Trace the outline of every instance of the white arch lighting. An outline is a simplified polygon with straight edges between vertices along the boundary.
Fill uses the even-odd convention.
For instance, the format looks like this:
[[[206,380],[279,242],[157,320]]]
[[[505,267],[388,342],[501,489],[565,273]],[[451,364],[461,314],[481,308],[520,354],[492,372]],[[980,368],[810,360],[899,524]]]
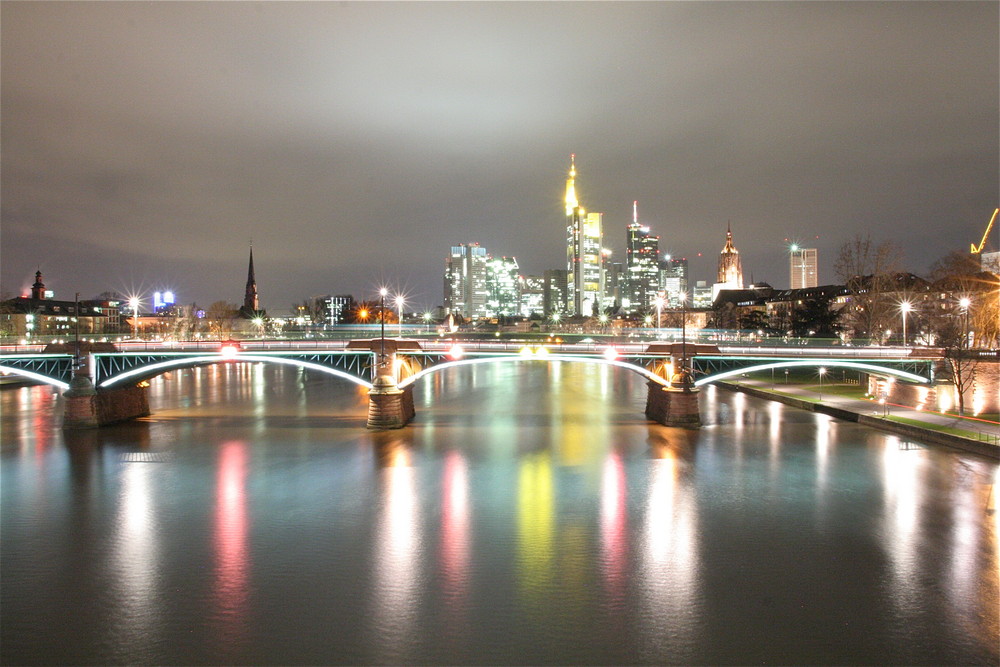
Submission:
[[[141,375],[147,375],[152,371],[164,371],[169,369],[204,364],[236,362],[251,362],[274,363],[295,366],[317,371],[344,379],[371,390],[372,384],[349,373],[337,369],[306,361],[281,357],[240,354],[234,357],[217,354],[193,357],[185,357],[140,367],[125,372],[106,379],[99,383],[100,387],[107,388],[133,377]]]
[[[768,363],[731,370],[698,379],[694,384],[698,387],[719,380],[734,376],[758,371],[781,368],[818,366],[827,366],[844,367],[862,370],[879,375],[892,375],[908,381],[926,384],[930,383],[930,380],[919,375],[905,371],[869,364],[858,362],[823,359],[806,361],[789,361]]]
[[[569,355],[549,354],[538,356],[531,356],[519,354],[510,354],[498,355],[469,359],[464,359],[441,363],[424,369],[404,379],[398,384],[398,388],[404,388],[425,376],[449,368],[478,364],[504,362],[537,362],[564,361],[580,363],[587,363],[618,367],[636,372],[650,380],[662,385],[666,386],[667,382],[663,378],[649,370],[631,363],[607,359],[603,357],[584,357]]]
[[[71,386],[67,383],[32,371],[6,366],[0,366],[0,371],[23,377],[54,386],[65,391]]]

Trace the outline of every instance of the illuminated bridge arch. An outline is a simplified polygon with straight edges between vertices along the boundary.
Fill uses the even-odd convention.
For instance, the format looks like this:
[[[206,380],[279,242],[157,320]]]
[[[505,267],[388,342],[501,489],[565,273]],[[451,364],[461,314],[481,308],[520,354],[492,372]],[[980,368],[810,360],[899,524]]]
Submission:
[[[400,381],[398,386],[403,389],[426,376],[447,369],[463,366],[495,363],[518,362],[540,362],[563,361],[593,364],[622,368],[640,374],[648,380],[664,385],[668,384],[665,379],[651,370],[631,362],[597,356],[588,356],[557,354],[526,355],[522,354],[495,354],[495,355],[471,357],[440,362],[422,369]]]
[[[40,372],[14,366],[4,365],[0,365],[0,372],[8,374],[15,375],[38,382],[50,385],[64,391],[69,388],[69,383],[65,381]]]
[[[839,367],[860,370],[875,375],[896,377],[910,382],[926,384],[932,382],[929,378],[907,371],[869,363],[834,359],[815,359],[811,360],[784,360],[731,369],[706,376],[696,380],[695,386],[700,386],[735,376],[760,371],[783,368],[806,367]]]
[[[154,363],[139,366],[117,373],[98,382],[99,388],[111,388],[122,384],[147,379],[171,370],[222,363],[237,362],[258,362],[293,366],[323,373],[352,382],[368,389],[372,389],[372,382],[346,371],[292,356],[265,355],[245,354],[241,353],[235,356],[225,356],[216,354],[193,356],[181,356]]]

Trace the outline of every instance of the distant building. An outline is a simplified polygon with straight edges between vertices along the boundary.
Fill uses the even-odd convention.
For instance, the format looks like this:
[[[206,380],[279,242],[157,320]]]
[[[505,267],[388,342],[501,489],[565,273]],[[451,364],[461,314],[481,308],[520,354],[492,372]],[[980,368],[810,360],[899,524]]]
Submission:
[[[518,315],[520,311],[520,284],[517,260],[513,257],[503,257],[495,258],[489,257],[486,262],[487,270],[487,283],[488,297],[486,308],[487,317]]]
[[[605,289],[603,302],[605,312],[609,307],[617,310],[623,307],[623,302],[627,299],[626,290],[626,269],[622,262],[610,262],[608,259],[609,255],[606,251],[604,264],[605,270],[605,277],[604,281]]]
[[[0,336],[25,339],[58,337],[65,340],[73,338],[78,333],[82,336],[92,336],[96,334],[120,334],[120,302],[111,300],[105,301],[101,300],[61,301],[53,298],[53,293],[45,288],[42,273],[37,271],[30,295],[18,297],[0,303]]]
[[[254,267],[253,250],[251,244],[249,255],[248,276],[245,288],[245,293],[243,304],[239,310],[239,317],[242,319],[252,320],[262,318],[266,318],[266,312],[260,309],[258,293]]]
[[[627,226],[626,249],[626,276],[628,312],[649,312],[659,291],[659,237],[651,235],[649,226],[639,225],[637,211],[637,202],[633,202],[633,221]]]
[[[545,312],[545,280],[543,276],[525,276],[519,278],[520,284],[520,312],[523,317],[529,317],[533,315],[539,316],[543,316]]]
[[[691,300],[691,306],[696,309],[701,308],[711,308],[713,303],[713,288],[707,285],[707,281],[697,281],[692,291]]]
[[[660,291],[664,293],[668,307],[676,308],[681,306],[682,295],[690,305],[692,301],[692,296],[688,291],[688,262],[686,258],[673,258],[668,255],[660,262],[659,281]]]
[[[604,293],[603,248],[603,213],[588,213],[580,206],[575,189],[575,155],[572,155],[569,176],[567,180],[565,200],[567,220],[567,284],[568,308],[571,314],[576,315],[591,316],[600,311],[602,298]]]
[[[544,317],[549,318],[557,314],[561,316],[569,312],[568,270],[552,269],[544,272]]]
[[[324,297],[324,309],[326,317],[326,322],[331,325],[339,325],[351,321],[353,312],[355,309],[355,298],[351,295],[337,295]]]
[[[991,272],[1000,276],[1000,252],[985,252],[980,254],[981,270]]]
[[[474,320],[488,315],[487,303],[489,296],[487,281],[487,257],[486,249],[477,243],[453,245],[445,263],[444,288],[444,304],[446,312]]]
[[[814,287],[818,286],[818,251],[814,248],[802,248],[793,244],[790,248],[790,288],[794,290]]]

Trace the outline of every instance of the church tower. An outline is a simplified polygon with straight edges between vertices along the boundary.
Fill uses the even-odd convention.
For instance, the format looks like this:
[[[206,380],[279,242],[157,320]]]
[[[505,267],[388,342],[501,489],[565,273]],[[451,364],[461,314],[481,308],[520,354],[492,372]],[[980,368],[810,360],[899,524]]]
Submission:
[[[241,310],[248,314],[254,313],[260,310],[259,305],[259,301],[255,277],[253,257],[252,243],[250,249],[248,276],[245,291],[243,306]]]
[[[726,243],[720,254],[718,266],[717,284],[725,285],[725,289],[743,289],[743,277],[739,252],[733,244],[731,227],[727,225]]]
[[[41,300],[45,298],[45,286],[42,280],[42,274],[40,270],[37,270],[35,276],[35,282],[32,286],[31,291],[31,298],[37,300]]]

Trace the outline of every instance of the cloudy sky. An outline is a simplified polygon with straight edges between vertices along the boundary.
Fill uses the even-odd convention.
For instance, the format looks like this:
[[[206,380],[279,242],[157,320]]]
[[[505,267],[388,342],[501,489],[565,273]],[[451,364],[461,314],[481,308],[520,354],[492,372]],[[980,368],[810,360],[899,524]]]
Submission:
[[[0,7],[2,139],[2,291],[16,296],[29,286],[38,267],[58,298],[173,288],[184,302],[241,301],[251,238],[262,304],[275,316],[312,294],[373,295],[381,283],[406,293],[415,308],[441,304],[443,260],[451,244],[479,241],[494,255],[516,255],[524,275],[565,266],[565,218],[561,203],[570,153],[577,154],[578,192],[583,207],[604,213],[607,244],[620,259],[634,199],[666,252],[690,258],[693,279],[711,280],[729,222],[748,278],[787,287],[786,237],[820,248],[821,282],[833,282],[832,261],[840,245],[859,232],[899,243],[910,269],[920,274],[942,253],[978,242],[1000,197],[999,3],[993,2],[840,2],[456,3],[210,2],[60,3],[4,1]]]

